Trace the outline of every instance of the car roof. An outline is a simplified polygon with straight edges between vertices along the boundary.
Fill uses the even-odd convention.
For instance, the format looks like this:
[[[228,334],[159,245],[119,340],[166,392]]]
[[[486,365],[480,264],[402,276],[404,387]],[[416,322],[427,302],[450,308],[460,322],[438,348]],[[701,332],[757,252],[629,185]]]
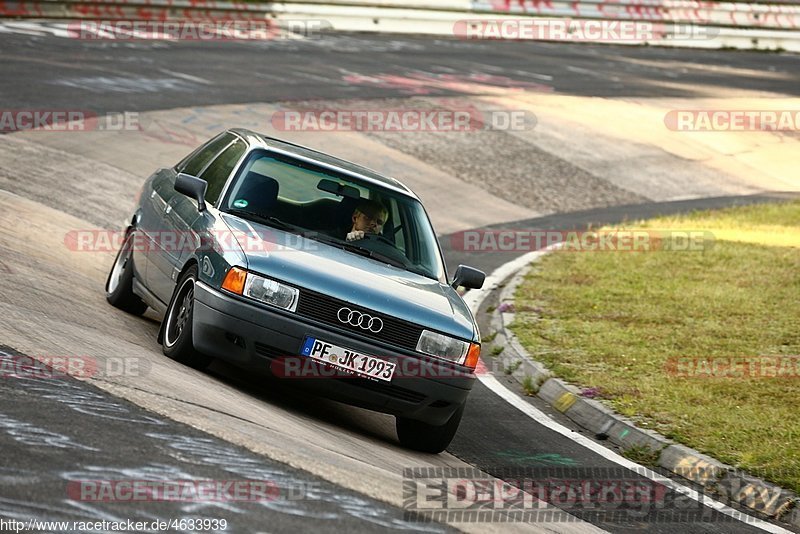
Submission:
[[[379,186],[386,187],[418,200],[417,196],[406,186],[401,182],[393,178],[385,176],[373,170],[317,150],[242,128],[235,128],[228,130],[240,136],[253,148],[262,148],[276,151],[318,164],[348,174]]]

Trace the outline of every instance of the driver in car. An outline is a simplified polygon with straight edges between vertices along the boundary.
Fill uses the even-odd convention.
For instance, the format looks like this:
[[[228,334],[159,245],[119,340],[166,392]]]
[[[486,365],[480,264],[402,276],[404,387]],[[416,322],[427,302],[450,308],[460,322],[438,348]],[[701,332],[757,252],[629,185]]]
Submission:
[[[356,207],[352,216],[352,225],[351,229],[346,235],[346,240],[351,241],[363,239],[366,233],[375,234],[380,234],[387,220],[388,212],[385,206],[381,203],[375,200],[362,200]]]

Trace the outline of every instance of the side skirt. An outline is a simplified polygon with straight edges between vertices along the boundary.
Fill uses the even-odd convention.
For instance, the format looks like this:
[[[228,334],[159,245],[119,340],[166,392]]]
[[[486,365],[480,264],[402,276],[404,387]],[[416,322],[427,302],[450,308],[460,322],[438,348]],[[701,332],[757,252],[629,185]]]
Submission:
[[[132,287],[134,293],[138,296],[159,315],[164,316],[167,309],[167,305],[161,301],[142,284],[138,279],[134,277]]]

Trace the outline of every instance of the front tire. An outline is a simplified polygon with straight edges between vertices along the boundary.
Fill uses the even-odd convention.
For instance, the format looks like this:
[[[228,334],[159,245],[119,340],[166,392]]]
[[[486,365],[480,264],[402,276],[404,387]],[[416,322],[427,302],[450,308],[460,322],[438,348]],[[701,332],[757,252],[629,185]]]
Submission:
[[[133,291],[133,270],[132,245],[133,231],[130,231],[117,254],[105,285],[106,298],[109,303],[118,308],[134,315],[141,315],[147,310],[147,305]]]
[[[444,451],[451,442],[457,431],[464,412],[465,404],[462,404],[444,425],[432,425],[419,421],[400,417],[396,417],[396,430],[400,443],[405,447],[422,452],[437,453]]]
[[[206,368],[211,362],[212,358],[195,350],[192,339],[194,298],[194,288],[197,281],[197,266],[192,266],[180,279],[173,294],[164,319],[162,345],[163,353],[169,358],[199,370]]]

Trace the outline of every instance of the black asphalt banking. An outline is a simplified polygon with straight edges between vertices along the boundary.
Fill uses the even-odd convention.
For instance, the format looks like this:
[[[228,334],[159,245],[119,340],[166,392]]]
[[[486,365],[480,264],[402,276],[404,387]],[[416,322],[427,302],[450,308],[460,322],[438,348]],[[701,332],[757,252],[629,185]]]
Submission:
[[[102,391],[92,385],[29,363],[21,353],[0,345],[0,368],[4,369],[0,398],[0,519],[27,521],[112,522],[143,522],[184,520],[186,528],[146,529],[152,531],[209,531],[207,521],[226,520],[225,526],[219,523],[213,531],[249,534],[273,532],[360,532],[395,531],[453,532],[445,525],[404,519],[405,511],[341,488],[310,475],[152,413]],[[148,480],[154,487],[151,497],[143,490]],[[53,532],[82,532],[71,528]],[[48,532],[42,525],[32,531]]]
[[[304,40],[220,42],[195,42],[81,40],[42,34],[38,36],[0,32],[0,97],[4,109],[83,109],[99,113],[164,109],[189,106],[297,100],[405,97],[410,95],[447,96],[459,94],[446,80],[467,81],[573,95],[621,97],[705,97],[717,87],[733,97],[737,91],[767,91],[799,96],[800,55],[757,52],[523,42],[467,41],[451,38],[358,34],[330,34]],[[393,83],[391,76],[413,78],[417,84]]]

